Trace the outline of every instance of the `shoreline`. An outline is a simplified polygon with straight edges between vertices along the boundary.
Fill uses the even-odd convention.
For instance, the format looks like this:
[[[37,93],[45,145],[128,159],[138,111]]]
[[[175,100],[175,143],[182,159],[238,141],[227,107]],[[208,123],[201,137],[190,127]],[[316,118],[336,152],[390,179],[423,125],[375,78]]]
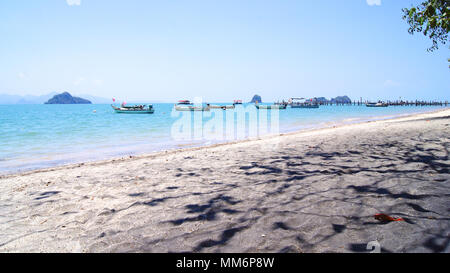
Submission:
[[[448,157],[450,128],[450,109],[442,111],[380,121],[375,121],[273,136],[257,140],[247,140],[236,143],[184,149],[132,158],[105,161],[15,175],[0,179],[0,252],[121,252],[267,253],[288,252],[298,253],[325,252],[367,252],[367,243],[378,241],[382,252],[450,252],[448,237],[450,230],[448,207],[450,200],[450,161]],[[381,223],[373,216],[380,213],[403,218],[402,222]]]
[[[65,169],[72,169],[84,166],[99,166],[115,162],[124,162],[145,159],[149,159],[164,155],[167,155],[213,148],[224,146],[263,140],[292,135],[305,134],[315,132],[319,132],[323,130],[327,130],[378,122],[389,121],[394,121],[406,118],[410,118],[418,116],[437,113],[450,110],[449,106],[445,108],[423,112],[403,114],[393,117],[387,116],[371,117],[369,121],[365,119],[361,121],[351,122],[347,123],[339,122],[335,125],[327,125],[323,127],[302,129],[289,132],[280,133],[273,135],[267,135],[256,138],[250,138],[238,140],[228,141],[211,144],[196,146],[197,144],[181,144],[184,146],[195,146],[185,148],[181,147],[134,155],[115,157],[110,157],[106,159],[79,162],[59,165],[52,167],[46,167],[23,171],[0,173],[0,179],[4,179],[13,177],[30,175],[38,173],[50,172]]]

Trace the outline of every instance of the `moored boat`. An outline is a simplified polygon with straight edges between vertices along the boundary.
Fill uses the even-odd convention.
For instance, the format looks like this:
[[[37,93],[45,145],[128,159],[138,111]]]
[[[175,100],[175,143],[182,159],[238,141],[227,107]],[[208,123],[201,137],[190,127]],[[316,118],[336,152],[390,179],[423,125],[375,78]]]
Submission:
[[[261,109],[278,110],[284,110],[288,107],[285,105],[261,105],[255,104],[255,106],[257,109]]]
[[[365,104],[367,105],[365,106],[370,107],[388,107],[388,104],[383,102],[373,103],[369,103],[371,102]]]
[[[113,105],[110,106],[114,109],[114,111],[117,113],[139,114],[153,114],[154,112],[154,110],[153,105],[142,105],[126,106],[122,104],[120,107],[117,107]]]
[[[242,100],[234,100],[233,105],[236,105],[243,104]]]
[[[176,111],[210,111],[210,107],[208,105],[204,106],[203,105],[199,106],[195,106],[188,100],[181,100],[174,106]]]
[[[291,108],[302,108],[311,109],[315,109],[319,108],[319,105],[317,104],[301,104],[299,105],[291,105]]]
[[[175,105],[175,110],[180,111],[210,111],[210,109],[207,105],[206,107],[202,106],[197,106],[185,105],[187,106],[179,105]]]
[[[209,105],[207,106],[211,109],[220,109],[224,110],[231,109],[235,109],[235,105]]]

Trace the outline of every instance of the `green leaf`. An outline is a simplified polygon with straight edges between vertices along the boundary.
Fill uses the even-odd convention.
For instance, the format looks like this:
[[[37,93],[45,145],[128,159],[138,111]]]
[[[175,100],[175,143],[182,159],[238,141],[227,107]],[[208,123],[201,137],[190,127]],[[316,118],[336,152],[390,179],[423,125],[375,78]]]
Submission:
[[[429,22],[430,27],[434,29],[436,27],[437,21],[436,23],[436,18],[432,18]]]

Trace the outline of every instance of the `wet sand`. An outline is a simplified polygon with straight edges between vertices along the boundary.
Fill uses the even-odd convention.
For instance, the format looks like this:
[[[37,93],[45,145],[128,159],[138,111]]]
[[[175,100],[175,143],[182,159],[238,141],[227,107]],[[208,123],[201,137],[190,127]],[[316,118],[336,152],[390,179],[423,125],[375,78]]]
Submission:
[[[66,166],[0,177],[0,252],[291,252],[367,252],[367,243],[377,240],[384,252],[450,252],[450,163],[449,159],[450,109],[391,120],[385,120],[289,134],[257,140],[172,151],[137,157]],[[376,212],[404,218],[404,222],[379,223],[373,216]]]

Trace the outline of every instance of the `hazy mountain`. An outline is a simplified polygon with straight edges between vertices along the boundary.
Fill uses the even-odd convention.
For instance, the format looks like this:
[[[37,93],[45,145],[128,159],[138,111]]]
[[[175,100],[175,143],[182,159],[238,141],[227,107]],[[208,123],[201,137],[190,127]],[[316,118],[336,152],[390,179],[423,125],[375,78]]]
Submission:
[[[22,96],[18,95],[0,94],[0,104],[43,104],[56,95],[60,93],[56,92],[51,92],[51,93],[39,96],[29,95]],[[76,96],[84,98],[95,104],[106,104],[111,103],[111,99],[108,99],[95,96],[87,95],[78,95]]]
[[[108,104],[112,103],[112,98],[108,99],[100,97],[90,95],[86,94],[82,94],[80,95],[76,95],[78,96],[86,99],[90,101],[94,104]]]
[[[0,94],[0,104],[15,104],[22,99],[22,97],[17,95]]]
[[[47,101],[55,95],[58,93],[54,92],[53,92],[48,94],[39,96],[30,95],[20,96],[18,95],[0,94],[0,104],[42,104]]]

